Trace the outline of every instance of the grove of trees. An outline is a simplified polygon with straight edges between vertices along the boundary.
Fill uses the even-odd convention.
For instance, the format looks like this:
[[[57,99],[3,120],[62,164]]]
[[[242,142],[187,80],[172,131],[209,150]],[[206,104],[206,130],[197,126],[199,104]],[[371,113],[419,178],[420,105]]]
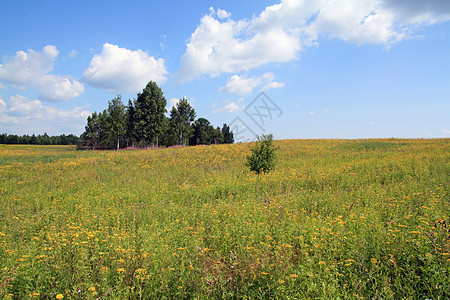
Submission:
[[[118,149],[126,147],[136,147],[186,145],[233,143],[234,139],[233,133],[228,125],[224,124],[222,128],[218,127],[213,127],[207,119],[201,117],[196,120],[196,112],[187,99],[182,97],[166,117],[166,108],[167,102],[160,87],[154,82],[150,81],[136,99],[128,101],[127,105],[123,104],[121,94],[107,103],[109,107],[102,112],[94,112],[88,117],[84,132],[80,137],[78,145],[80,149]]]
[[[34,135],[36,134],[30,135],[13,135],[4,133],[0,135],[0,144],[19,144],[42,145],[76,145],[78,141],[78,137],[72,134],[67,135],[63,134],[56,136],[49,136],[46,132],[42,135]]]

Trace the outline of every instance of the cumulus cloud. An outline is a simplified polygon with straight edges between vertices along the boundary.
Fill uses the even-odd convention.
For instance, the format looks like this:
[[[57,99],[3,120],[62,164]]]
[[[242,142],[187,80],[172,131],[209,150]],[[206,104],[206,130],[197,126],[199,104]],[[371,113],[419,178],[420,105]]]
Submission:
[[[4,128],[8,129],[9,132],[17,132],[18,134],[27,133],[34,130],[38,133],[48,132],[50,134],[60,134],[60,132],[66,132],[82,131],[86,118],[91,114],[86,107],[78,107],[68,110],[57,109],[53,107],[45,105],[39,100],[32,100],[26,97],[19,95],[9,97],[9,101],[0,100],[0,122]],[[59,132],[57,128],[62,128]]]
[[[90,62],[88,67],[83,74],[83,78],[86,83],[94,87],[108,90],[114,92],[123,92],[130,93],[140,91],[150,81],[154,81],[160,84],[164,83],[167,79],[167,71],[165,66],[164,59],[156,59],[145,52],[141,50],[132,51],[125,48],[121,48],[116,45],[105,43],[101,53],[94,56]]]
[[[242,76],[236,75],[232,75],[225,86],[219,88],[219,91],[231,94],[242,96],[246,95],[252,92],[254,88],[261,85],[261,78],[251,77],[253,78],[246,78]]]
[[[172,108],[176,106],[180,99],[176,98],[171,98],[168,102],[168,107],[170,108],[166,109],[170,112],[172,109]]]
[[[261,90],[267,90],[271,88],[280,88],[284,86],[284,83],[278,82],[274,82],[274,77],[273,73],[268,72],[261,75],[263,76],[258,76],[247,78],[243,76],[235,75],[231,76],[226,85],[219,88],[219,91],[240,96],[248,95],[256,88],[262,85],[264,85]]]
[[[271,82],[269,83],[262,88],[262,91],[267,91],[265,90],[276,88],[280,88],[284,87],[285,84],[282,82]]]
[[[271,63],[283,63],[297,59],[300,50],[317,44],[321,37],[338,39],[357,44],[380,44],[387,48],[393,44],[412,37],[412,32],[420,26],[450,20],[450,2],[446,0],[413,0],[409,1],[397,0],[319,0],[315,1],[293,0],[281,0],[280,3],[266,7],[261,13],[251,19],[233,20],[228,12],[211,8],[209,14],[202,17],[200,23],[191,36],[186,46],[186,50],[181,59],[181,65],[176,77],[182,81],[194,79],[203,74],[210,76],[248,70]]]
[[[172,109],[172,108],[176,106],[181,99],[177,98],[172,98],[167,102],[168,106],[167,110],[169,113]],[[194,104],[192,103],[196,100],[193,98],[189,99],[185,96],[183,96],[182,99],[186,99],[191,106]]]
[[[220,108],[213,110],[213,113],[217,113],[226,112],[232,113],[241,111],[245,108],[241,106],[240,107],[239,102],[231,102],[226,105]]]
[[[54,62],[59,53],[56,47],[52,45],[46,45],[40,53],[33,50],[23,51],[18,51],[14,57],[8,59],[2,64],[0,64],[0,81],[6,84],[9,84],[17,88],[33,88],[37,89],[38,97],[43,100],[52,101],[66,101],[79,96],[84,90],[84,86],[78,81],[73,79],[68,76],[63,76],[47,74],[53,70]]]
[[[296,54],[300,47],[296,37],[280,28],[273,27],[262,32],[252,32],[248,29],[251,23],[245,20],[235,21],[229,18],[223,19],[224,12],[216,13],[213,9],[212,12],[202,18],[200,24],[191,36],[189,42],[186,47],[186,51],[181,58],[181,66],[176,77],[182,81],[191,80],[202,74],[208,74],[213,76],[225,72],[233,72],[255,68],[271,62],[280,63],[294,59]]]

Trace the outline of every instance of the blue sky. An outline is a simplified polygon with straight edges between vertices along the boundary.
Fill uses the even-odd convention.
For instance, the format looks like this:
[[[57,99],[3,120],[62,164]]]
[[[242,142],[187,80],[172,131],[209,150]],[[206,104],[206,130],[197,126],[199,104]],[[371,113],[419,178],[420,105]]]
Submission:
[[[108,101],[121,93],[124,101],[135,98],[149,80],[156,81],[161,87],[168,102],[168,110],[180,98],[187,97],[197,111],[197,116],[207,117],[213,125],[232,124],[243,142],[254,134],[273,133],[276,139],[295,138],[355,138],[388,137],[419,138],[450,137],[450,0],[344,0],[217,1],[0,1],[0,131],[12,134],[82,134],[88,114],[106,109]]]

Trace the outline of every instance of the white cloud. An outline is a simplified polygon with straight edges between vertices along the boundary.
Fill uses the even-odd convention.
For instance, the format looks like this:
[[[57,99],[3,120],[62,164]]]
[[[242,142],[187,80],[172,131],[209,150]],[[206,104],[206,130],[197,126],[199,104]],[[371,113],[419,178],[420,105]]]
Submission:
[[[448,0],[412,0],[408,1],[396,0],[319,0],[315,1],[293,0],[282,0],[279,4],[268,6],[258,15],[251,19],[233,20],[228,12],[210,8],[210,14],[203,16],[198,26],[191,36],[186,46],[186,50],[181,59],[181,66],[176,76],[182,81],[191,80],[203,74],[214,76],[224,72],[229,73],[252,69],[271,63],[282,63],[295,60],[300,50],[317,44],[320,37],[335,38],[357,44],[380,44],[388,48],[393,44],[412,37],[412,33],[418,27],[444,21],[450,20],[450,5]]]
[[[167,112],[168,110],[169,114],[173,107],[175,107],[181,99],[177,98],[172,98],[168,101],[168,105]],[[194,101],[195,101],[194,98],[188,99],[184,94],[182,98],[187,100],[190,105],[192,106]]]
[[[314,115],[316,113],[312,111],[308,113],[310,114],[308,115]]]
[[[273,82],[274,78],[273,73],[268,72],[261,75],[263,76],[246,78],[243,76],[235,75],[231,76],[226,85],[219,88],[219,91],[240,96],[248,95],[256,88],[264,84],[262,91],[267,90],[271,88],[280,88],[284,86],[284,83],[278,82]]]
[[[269,83],[262,88],[262,91],[265,91],[269,89],[276,88],[280,88],[284,87],[285,84],[281,82],[271,82]]]
[[[6,104],[3,99],[0,98],[0,113],[1,113],[5,112],[7,108]]]
[[[76,50],[72,50],[69,54],[69,56],[68,54],[69,58],[73,58],[77,56],[78,56],[78,52]]]
[[[172,109],[172,108],[176,106],[180,99],[176,98],[172,98],[168,101],[169,109],[166,109],[170,112]]]
[[[67,76],[63,76],[47,74],[53,70],[54,62],[59,53],[56,47],[52,45],[48,45],[43,48],[42,52],[36,52],[32,50],[16,52],[15,57],[9,59],[4,63],[0,65],[0,81],[13,86],[14,87],[23,89],[28,88],[33,88],[37,89],[39,98],[43,100],[52,101],[66,101],[79,96],[84,90],[84,86],[79,82]]]
[[[225,72],[234,72],[244,70],[248,70],[269,63],[280,63],[289,61],[295,58],[300,46],[297,39],[291,34],[279,28],[274,27],[262,32],[252,32],[249,30],[250,22],[243,20],[236,22],[229,18],[224,21],[212,10],[211,14],[204,16],[201,20],[200,24],[191,36],[189,42],[186,47],[186,51],[181,58],[181,66],[177,74],[178,79],[182,81],[191,80],[202,74],[208,74],[213,76]]]
[[[442,130],[443,133],[447,135],[450,135],[450,130],[444,130],[446,129]]]
[[[263,79],[254,77],[250,78],[246,78],[238,75],[232,75],[225,86],[219,88],[219,91],[224,92],[229,94],[233,94],[237,95],[242,96],[246,95],[252,92],[254,88],[261,85]]]
[[[63,77],[52,75],[48,75],[41,78],[41,85],[38,91],[38,97],[41,99],[46,99],[55,101],[58,100],[69,100],[78,97],[84,90],[84,86],[79,82],[75,80],[71,80],[67,77]]]
[[[229,18],[231,15],[232,14],[226,11],[227,10],[218,9],[216,13],[218,18],[221,19]],[[210,10],[213,14],[214,12],[214,8],[210,7]]]
[[[321,7],[320,12],[315,20],[310,26],[310,30],[318,35],[328,35],[332,38],[336,38],[357,44],[385,44],[385,45],[399,41],[405,38],[405,31],[394,26],[395,16],[392,12],[382,8],[381,1],[365,0],[347,0],[345,1],[328,1]]]
[[[301,108],[302,106],[302,105],[293,101],[292,100],[291,105],[292,105],[296,108]]]
[[[213,110],[213,113],[227,112],[231,113],[238,112],[244,109],[244,107],[240,106],[239,101],[237,102],[231,102],[226,105],[223,107],[219,108],[215,110]]]
[[[21,117],[33,115],[38,114],[42,107],[42,105],[41,101],[37,100],[29,100],[28,98],[19,95],[10,97],[9,104],[9,108],[6,109],[6,113],[10,116]]]
[[[63,132],[67,132],[79,134],[83,129],[86,119],[91,114],[86,107],[78,107],[68,110],[63,110],[42,104],[41,100],[32,100],[26,97],[19,95],[9,97],[8,101],[0,100],[0,123],[2,123],[2,127],[8,130],[8,132],[14,132],[17,134],[21,134],[42,133],[46,132],[50,134],[60,134]]]
[[[167,71],[164,63],[164,59],[156,59],[141,50],[132,51],[125,48],[121,48],[116,45],[105,43],[101,53],[94,56],[90,62],[89,67],[83,72],[83,78],[85,82],[94,87],[104,89],[115,92],[124,92],[128,93],[137,92],[144,88],[149,81],[154,81],[160,84],[164,83],[167,79]]]

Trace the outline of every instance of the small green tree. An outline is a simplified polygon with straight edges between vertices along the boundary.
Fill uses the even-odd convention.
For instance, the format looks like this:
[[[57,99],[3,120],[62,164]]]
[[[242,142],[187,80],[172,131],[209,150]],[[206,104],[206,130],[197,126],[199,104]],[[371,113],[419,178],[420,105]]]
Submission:
[[[273,169],[276,163],[276,149],[273,144],[273,134],[263,135],[260,138],[258,135],[256,145],[250,149],[252,154],[247,156],[247,161],[246,166],[250,167],[250,171],[252,171],[259,175],[261,173],[267,173]]]
[[[108,102],[108,110],[107,108],[108,116],[108,120],[110,132],[108,137],[116,143],[116,149],[119,150],[120,146],[120,141],[124,136],[126,132],[126,120],[125,107],[122,102],[121,95],[117,95],[113,100]]]
[[[178,144],[188,146],[190,137],[193,135],[194,131],[193,125],[196,115],[195,111],[190,104],[186,97],[184,97],[178,101],[178,103],[172,109],[170,113],[170,120],[171,126],[176,134],[178,139]]]

